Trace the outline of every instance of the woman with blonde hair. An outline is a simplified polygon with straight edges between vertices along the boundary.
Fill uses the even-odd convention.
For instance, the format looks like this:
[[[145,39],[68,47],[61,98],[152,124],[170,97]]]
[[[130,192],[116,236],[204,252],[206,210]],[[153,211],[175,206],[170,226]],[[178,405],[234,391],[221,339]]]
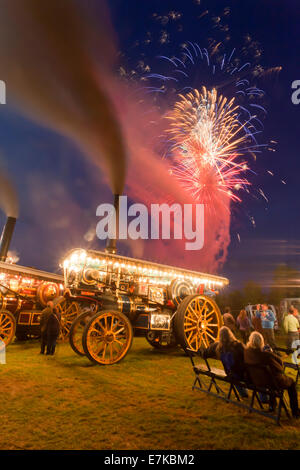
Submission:
[[[273,379],[278,386],[279,387],[288,391],[292,413],[295,418],[299,417],[298,399],[297,395],[296,384],[293,379],[284,374],[283,365],[281,359],[270,349],[266,350],[263,336],[257,331],[251,333],[250,337],[244,352],[244,358],[245,364],[250,366],[261,365],[268,366]],[[263,387],[271,386],[272,385],[264,372],[258,368],[251,368],[251,378],[255,385]],[[275,407],[275,403],[270,403],[271,407]]]

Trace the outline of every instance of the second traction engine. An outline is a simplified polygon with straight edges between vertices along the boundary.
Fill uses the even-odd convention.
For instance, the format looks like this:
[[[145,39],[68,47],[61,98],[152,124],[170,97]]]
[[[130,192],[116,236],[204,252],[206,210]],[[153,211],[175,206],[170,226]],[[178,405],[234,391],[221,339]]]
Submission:
[[[99,364],[112,364],[121,360],[130,348],[133,336],[144,336],[153,347],[167,349],[177,346],[198,350],[201,345],[207,345],[216,339],[222,322],[220,312],[213,298],[221,287],[229,283],[226,278],[122,256],[113,253],[88,250],[76,249],[71,251],[63,261],[64,279],[65,288],[70,300],[79,303],[82,313],[72,324],[70,332],[70,343],[75,352],[87,355],[90,360]]]

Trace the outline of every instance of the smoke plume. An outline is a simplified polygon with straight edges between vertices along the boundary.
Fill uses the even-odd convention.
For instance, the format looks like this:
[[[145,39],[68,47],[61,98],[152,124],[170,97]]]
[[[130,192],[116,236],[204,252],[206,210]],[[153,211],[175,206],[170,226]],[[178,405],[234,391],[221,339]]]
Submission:
[[[0,51],[1,77],[7,82],[8,94],[11,93],[14,102],[24,114],[74,140],[85,154],[107,172],[113,192],[121,193],[124,185],[126,161],[122,135],[114,109],[101,80],[110,73],[115,55],[114,43],[104,1],[97,3],[97,28],[87,9],[77,0],[0,0]],[[95,76],[95,51],[101,64],[101,78]],[[92,7],[90,0],[86,4]]]
[[[17,218],[19,211],[19,205],[18,196],[14,185],[8,176],[0,169],[0,208],[3,210],[7,217],[12,217]]]
[[[128,149],[128,173],[125,192],[132,200],[147,204],[169,202],[194,203],[175,178],[170,175],[168,162],[163,160],[153,145],[162,131],[155,132],[149,125],[149,116],[145,113],[152,105],[144,101],[139,107],[135,93],[123,87],[113,75],[112,70],[116,57],[113,34],[103,0],[97,2],[97,26],[82,5],[92,6],[91,0],[0,0],[0,51],[1,77],[7,82],[8,100],[11,92],[15,104],[24,114],[72,139],[108,176],[112,191],[119,194],[123,192],[126,169],[126,153],[123,135]],[[214,213],[206,209],[204,249],[196,253],[184,250],[184,240],[149,240],[140,246],[139,254],[144,250],[144,256],[155,261],[211,272],[216,270],[225,262],[229,240],[230,214],[228,202],[221,201]],[[39,198],[36,205],[40,208],[40,217],[44,217],[45,211]],[[153,121],[161,123],[161,116],[153,115]],[[92,238],[89,231],[86,242]],[[45,233],[45,245],[49,232]],[[75,236],[76,226],[71,231]],[[64,237],[66,231],[61,228]],[[96,206],[101,201],[94,201]],[[58,239],[51,236],[51,241]],[[56,212],[52,216],[57,219]]]

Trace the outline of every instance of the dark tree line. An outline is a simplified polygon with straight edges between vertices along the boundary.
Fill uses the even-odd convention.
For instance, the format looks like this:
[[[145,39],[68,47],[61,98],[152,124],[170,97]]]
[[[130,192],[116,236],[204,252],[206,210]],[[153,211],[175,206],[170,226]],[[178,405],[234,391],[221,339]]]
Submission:
[[[263,288],[260,284],[251,280],[247,281],[241,290],[230,290],[220,293],[217,300],[218,304],[223,312],[226,306],[230,306],[234,314],[238,314],[238,312],[248,304],[255,304],[263,302],[267,302],[276,306],[279,306],[281,300],[285,298],[300,298],[300,272],[284,264],[280,264],[276,268],[273,273],[272,279],[270,280],[270,284],[267,288]]]

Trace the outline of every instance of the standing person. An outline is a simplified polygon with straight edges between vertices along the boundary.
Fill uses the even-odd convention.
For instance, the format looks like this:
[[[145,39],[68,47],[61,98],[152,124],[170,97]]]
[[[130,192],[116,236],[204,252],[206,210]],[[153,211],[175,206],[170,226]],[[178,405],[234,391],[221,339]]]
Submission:
[[[255,331],[257,331],[262,334],[263,333],[261,320],[262,319],[255,315],[259,312],[261,308],[261,306],[262,305],[258,304],[256,306],[256,312],[255,310],[254,315],[252,318],[252,325]]]
[[[56,307],[53,307],[52,311],[49,316],[47,324],[47,350],[46,354],[49,355],[54,355],[57,340],[60,332],[61,320],[61,315],[58,311]]]
[[[225,309],[225,313],[223,315],[223,320],[224,326],[228,327],[234,334],[236,330],[236,323],[234,317],[232,316],[230,307],[226,307]]]
[[[250,323],[248,318],[247,313],[245,309],[242,309],[239,314],[236,322],[239,329],[241,333],[243,343],[246,344],[246,341],[247,343],[250,332]]]
[[[288,391],[292,413],[295,418],[299,417],[298,399],[297,394],[296,384],[294,380],[284,374],[282,361],[277,355],[270,351],[264,349],[264,338],[259,332],[252,332],[249,338],[249,341],[244,351],[244,360],[246,365],[264,365],[269,367],[271,373],[279,387]],[[254,384],[263,387],[270,386],[264,372],[258,369],[251,374]],[[271,409],[274,409],[276,405],[276,400],[270,404]]]
[[[256,311],[256,317],[261,319],[262,329],[262,334],[264,338],[266,344],[267,344],[273,349],[277,348],[276,347],[274,332],[274,326],[276,318],[274,314],[270,309],[269,311],[268,304],[264,302],[261,306],[261,310],[260,311]]]
[[[293,310],[293,314],[298,320],[300,325],[300,315],[298,309],[294,306],[292,306]]]
[[[219,341],[213,343],[207,348],[202,350],[201,353],[204,358],[208,358],[210,357],[219,359],[222,363],[227,376],[232,376],[234,379],[243,381],[245,378],[244,353],[244,345],[236,339],[230,328],[224,326],[220,328]],[[247,389],[237,386],[239,393],[242,397],[248,397]]]
[[[288,349],[292,349],[293,343],[294,341],[299,340],[299,331],[300,325],[298,320],[295,314],[295,310],[292,306],[291,308],[290,306],[288,314],[284,317],[283,323],[283,327],[286,334],[287,334],[287,338],[286,345]]]
[[[40,354],[44,354],[47,343],[47,325],[49,317],[53,310],[53,301],[48,301],[47,304],[46,308],[41,312],[40,321],[41,341],[41,347]]]

